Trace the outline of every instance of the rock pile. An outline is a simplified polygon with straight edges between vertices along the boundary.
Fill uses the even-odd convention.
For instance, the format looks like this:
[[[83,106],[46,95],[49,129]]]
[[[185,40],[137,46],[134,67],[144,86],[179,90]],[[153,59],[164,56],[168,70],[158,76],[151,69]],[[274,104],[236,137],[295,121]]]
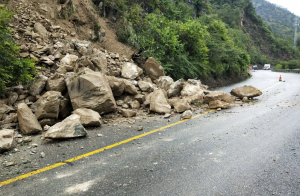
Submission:
[[[28,57],[37,59],[37,67],[40,71],[36,81],[28,89],[21,85],[11,88],[4,99],[0,99],[0,146],[0,150],[9,150],[13,145],[16,135],[20,136],[15,130],[19,130],[23,134],[29,135],[43,132],[44,138],[65,138],[82,137],[88,134],[84,127],[101,126],[103,115],[107,120],[103,122],[108,123],[110,118],[118,118],[122,117],[129,118],[141,114],[146,115],[152,112],[169,116],[174,113],[183,113],[182,119],[192,118],[192,112],[196,107],[206,103],[211,108],[226,108],[234,101],[231,96],[223,92],[216,92],[208,91],[206,86],[198,80],[190,79],[186,81],[181,79],[174,82],[169,76],[165,76],[163,68],[154,58],[150,58],[140,67],[131,60],[119,54],[108,52],[103,49],[94,47],[89,41],[76,39],[73,34],[55,25],[43,16],[28,9],[23,9],[15,18],[15,36],[21,44],[20,48],[21,52],[20,56],[24,58]]]

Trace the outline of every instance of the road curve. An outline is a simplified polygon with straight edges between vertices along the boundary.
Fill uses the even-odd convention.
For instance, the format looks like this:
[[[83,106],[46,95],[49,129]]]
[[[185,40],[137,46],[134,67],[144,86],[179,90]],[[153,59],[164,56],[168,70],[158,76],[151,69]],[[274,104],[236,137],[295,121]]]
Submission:
[[[51,170],[0,187],[0,195],[107,195],[153,196],[160,195],[200,195],[300,195],[300,109],[300,75],[289,73],[281,74],[284,82],[278,83],[279,74],[264,70],[252,72],[253,77],[241,83],[219,89],[227,92],[236,87],[243,85],[252,85],[264,91],[262,96],[258,98],[257,102],[207,114],[126,143]],[[117,135],[115,140],[108,140],[105,144],[99,143],[91,143],[87,150],[97,149],[96,147],[124,140],[135,135],[130,135],[128,130],[124,130],[124,134]],[[167,125],[166,120],[159,119],[145,124],[145,132]],[[84,141],[77,140],[79,147]],[[78,156],[81,152],[77,150],[74,155]],[[49,162],[51,165],[51,158],[49,154]],[[175,122],[179,119],[171,119]]]

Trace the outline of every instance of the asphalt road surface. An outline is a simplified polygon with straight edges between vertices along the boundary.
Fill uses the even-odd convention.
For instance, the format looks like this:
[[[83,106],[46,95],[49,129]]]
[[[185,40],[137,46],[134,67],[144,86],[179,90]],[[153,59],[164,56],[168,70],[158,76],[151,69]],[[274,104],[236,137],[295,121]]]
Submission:
[[[262,95],[253,102],[218,112],[214,111],[181,123],[122,144],[118,144],[100,152],[47,171],[4,185],[0,187],[0,195],[39,195],[102,195],[109,196],[122,195],[135,196],[178,195],[183,196],[256,195],[300,195],[300,74],[282,73],[282,77],[285,82],[278,82],[279,73],[261,70],[252,73],[254,77],[244,82],[219,89],[229,93],[231,89],[243,85],[252,85],[264,91]],[[46,156],[40,164],[40,168],[58,163],[60,159],[65,160],[136,136],[142,133],[130,129],[121,124],[121,130],[111,127],[101,128],[103,137],[99,139],[90,136],[90,143],[86,145],[86,140],[64,141],[57,143],[47,144],[52,154],[44,149]],[[144,133],[179,121],[178,115],[169,122],[165,119],[155,118],[147,119],[138,123],[144,126]],[[0,182],[19,175],[14,174],[10,176],[3,176]],[[98,129],[90,132],[98,133]],[[48,148],[45,144],[42,148]],[[115,137],[104,137],[111,135]]]

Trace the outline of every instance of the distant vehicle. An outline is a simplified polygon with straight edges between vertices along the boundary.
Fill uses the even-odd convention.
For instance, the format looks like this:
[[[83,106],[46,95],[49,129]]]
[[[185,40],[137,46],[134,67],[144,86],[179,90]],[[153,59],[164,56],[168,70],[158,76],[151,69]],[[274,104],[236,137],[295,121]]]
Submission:
[[[257,69],[258,68],[257,65],[253,65],[253,69]]]
[[[271,66],[270,64],[264,64],[264,68],[262,69],[266,70],[270,70]]]

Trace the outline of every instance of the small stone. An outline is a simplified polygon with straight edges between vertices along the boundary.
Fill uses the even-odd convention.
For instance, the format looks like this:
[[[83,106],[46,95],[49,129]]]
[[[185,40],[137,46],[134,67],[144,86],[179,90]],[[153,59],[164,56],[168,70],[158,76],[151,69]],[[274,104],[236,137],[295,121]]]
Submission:
[[[192,118],[193,113],[192,112],[191,110],[189,110],[185,111],[181,116],[181,119],[188,119]]]
[[[4,165],[7,167],[13,166],[17,164],[14,162],[8,162]]]
[[[26,164],[27,164],[31,162],[32,161],[26,160],[25,160],[21,163]]]
[[[38,147],[38,144],[34,143],[30,145],[33,147]]]
[[[168,118],[172,115],[169,113],[168,113],[164,115],[163,118]]]
[[[243,97],[242,101],[244,102],[248,102],[248,97]]]
[[[43,152],[41,152],[40,155],[41,158],[44,158],[45,157],[45,153]]]
[[[49,125],[45,125],[44,127],[44,131],[49,131],[47,130],[51,127]]]
[[[219,108],[218,107],[217,111],[221,111],[223,109]]]
[[[81,146],[81,150],[82,149],[85,147]]]
[[[142,131],[143,130],[143,126],[139,126],[138,129],[138,131]]]
[[[32,138],[29,136],[28,136],[24,138],[23,141],[24,143],[28,143],[32,141]]]
[[[97,134],[97,137],[102,137],[104,135],[101,134]]]

